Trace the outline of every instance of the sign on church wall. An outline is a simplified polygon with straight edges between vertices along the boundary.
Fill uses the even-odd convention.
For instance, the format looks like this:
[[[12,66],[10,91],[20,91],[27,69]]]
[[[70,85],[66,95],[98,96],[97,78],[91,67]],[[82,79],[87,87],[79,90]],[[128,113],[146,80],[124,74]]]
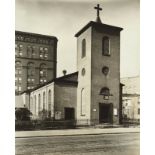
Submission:
[[[117,116],[118,114],[117,108],[114,108],[113,111],[114,116]]]
[[[61,118],[61,111],[56,111],[55,114],[55,118],[56,120],[60,120]]]

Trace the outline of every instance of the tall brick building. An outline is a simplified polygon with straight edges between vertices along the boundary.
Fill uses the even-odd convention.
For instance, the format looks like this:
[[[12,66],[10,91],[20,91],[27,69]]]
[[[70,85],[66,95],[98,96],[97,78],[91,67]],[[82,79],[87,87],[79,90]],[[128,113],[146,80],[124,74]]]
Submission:
[[[15,34],[15,90],[16,94],[19,94],[24,91],[28,89],[29,90],[34,88],[39,85],[44,83],[55,78],[56,78],[56,74],[57,52],[57,38],[52,36],[43,35],[37,34],[18,31],[16,31]]]

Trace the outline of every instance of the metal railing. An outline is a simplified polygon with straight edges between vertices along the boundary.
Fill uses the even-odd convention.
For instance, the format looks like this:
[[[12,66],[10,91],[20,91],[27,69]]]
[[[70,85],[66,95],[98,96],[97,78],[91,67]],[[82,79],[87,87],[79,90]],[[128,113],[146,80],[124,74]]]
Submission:
[[[38,130],[53,129],[60,129],[75,128],[76,122],[75,120],[68,120],[70,121],[66,120],[55,121],[51,120],[53,121],[49,120],[31,120],[29,121],[16,121],[15,124],[15,130]]]
[[[117,125],[112,123],[110,123],[98,122],[100,121],[96,119],[92,120],[86,119],[81,119],[79,120],[38,120],[22,121],[16,120],[15,123],[15,129],[16,131],[21,130],[40,130],[57,129],[68,129],[82,127],[87,127],[108,128],[117,127]],[[121,126],[127,127],[140,125],[140,121],[139,120],[123,119],[122,122]]]
[[[125,118],[127,119],[122,119],[122,125],[125,127],[135,126],[139,126],[140,124],[140,119],[129,119]]]

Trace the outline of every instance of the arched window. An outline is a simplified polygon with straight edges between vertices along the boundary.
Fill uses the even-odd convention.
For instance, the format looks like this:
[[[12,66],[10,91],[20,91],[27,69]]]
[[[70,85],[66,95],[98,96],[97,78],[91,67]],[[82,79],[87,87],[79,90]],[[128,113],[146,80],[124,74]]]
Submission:
[[[40,74],[39,72],[40,76],[40,82],[41,84],[47,82],[47,69],[45,64],[41,64],[40,67]]]
[[[109,88],[105,87],[103,87],[100,91],[100,95],[103,95],[104,99],[109,99],[109,97],[110,95],[111,97],[110,92]]]
[[[82,58],[86,56],[86,40],[84,38],[82,41],[82,55],[81,56]]]
[[[27,57],[30,58],[34,58],[35,56],[35,46],[28,46],[27,49]]]
[[[38,98],[38,115],[41,109],[40,104],[41,106],[41,97],[39,93]]]
[[[34,107],[35,105],[34,110],[34,114],[36,114],[36,94],[34,97]]]
[[[17,57],[21,57],[23,54],[23,45],[21,44],[16,44],[15,47],[15,54]]]
[[[42,60],[44,58],[44,54],[43,47],[40,47],[39,50],[39,56]]]
[[[45,92],[43,92],[43,110],[45,110]]]
[[[20,61],[16,61],[15,64],[15,74],[17,75],[21,75],[22,71],[22,63]]]
[[[29,46],[27,48],[27,56],[28,58],[32,58],[32,48],[33,47]]]
[[[110,41],[108,37],[106,35],[104,38],[103,36],[102,43],[102,55],[109,56],[110,54]]]
[[[35,78],[35,68],[34,63],[30,62],[29,62],[27,66],[27,89],[33,89],[34,88]]]
[[[47,59],[48,57],[48,48],[46,46],[44,49],[44,58]]]
[[[18,44],[15,44],[15,56],[18,56],[19,52],[19,48]]]
[[[51,117],[51,90],[49,90],[48,93],[48,117]]]
[[[52,103],[51,102],[51,90],[49,90],[48,93],[48,104]]]
[[[34,63],[30,62],[29,62],[27,66],[28,70],[28,76],[34,76],[35,72],[35,70]]]
[[[85,116],[86,112],[86,98],[85,89],[83,87],[81,90],[81,116]]]
[[[40,47],[39,50],[39,55],[40,59],[47,59],[48,57],[48,48],[46,47]]]
[[[33,114],[33,97],[30,97],[30,110]]]
[[[21,91],[22,77],[22,63],[20,61],[16,61],[15,64],[15,89],[16,93],[19,93]]]

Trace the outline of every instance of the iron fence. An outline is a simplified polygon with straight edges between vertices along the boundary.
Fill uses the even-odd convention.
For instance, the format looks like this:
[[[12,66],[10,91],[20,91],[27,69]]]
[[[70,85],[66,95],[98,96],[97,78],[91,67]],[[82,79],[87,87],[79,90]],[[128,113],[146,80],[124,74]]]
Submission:
[[[122,125],[125,127],[135,126],[139,126],[140,124],[140,120],[138,119],[122,119]]]
[[[30,121],[16,121],[15,124],[15,128],[16,132],[18,130],[40,130],[55,129],[60,129],[71,128],[75,128],[75,120],[63,121],[65,120],[55,121],[51,121],[47,120],[49,121],[43,120],[32,120]]]
[[[15,123],[15,129],[16,131],[21,130],[40,130],[57,129],[67,129],[83,127],[87,127],[102,128],[112,128],[120,126],[127,127],[140,125],[140,121],[139,120],[131,119],[124,119],[122,120],[122,124],[118,125],[111,123],[98,122],[100,121],[96,119],[92,120],[86,119],[82,119],[80,120],[38,120],[22,121],[16,120]]]

